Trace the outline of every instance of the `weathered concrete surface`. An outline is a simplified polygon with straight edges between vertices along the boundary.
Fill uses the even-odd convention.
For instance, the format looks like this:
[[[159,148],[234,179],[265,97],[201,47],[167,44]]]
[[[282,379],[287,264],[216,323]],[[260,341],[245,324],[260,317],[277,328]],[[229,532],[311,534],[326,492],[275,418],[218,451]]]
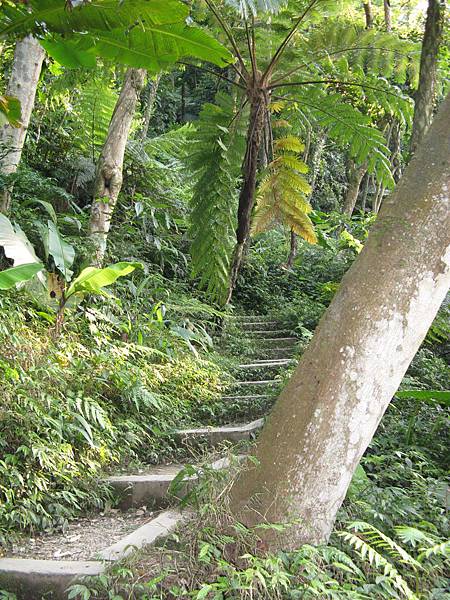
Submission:
[[[228,426],[213,428],[204,428],[181,430],[174,433],[183,443],[189,443],[189,441],[198,441],[203,440],[207,442],[212,446],[219,444],[226,441],[235,443],[241,441],[250,440],[252,436],[261,429],[264,423],[264,419],[259,419],[244,425]]]
[[[0,560],[0,589],[4,589],[15,593],[20,600],[41,600],[42,595],[53,600],[67,599],[65,591],[69,585],[83,577],[99,575],[104,571],[105,567],[100,561],[61,561],[5,558]]]
[[[152,468],[147,474],[112,476],[105,480],[120,494],[121,498],[120,506],[125,509],[132,507],[137,507],[145,505],[159,507],[167,505],[170,499],[169,493],[169,489],[176,476],[182,471],[184,465],[168,465]],[[197,475],[185,477],[177,490],[177,496],[173,496],[173,499],[182,498],[192,487],[198,479]],[[212,462],[209,466],[210,469],[217,470],[223,469],[228,467],[230,463],[228,458],[222,458]]]
[[[178,510],[170,510],[162,513],[155,519],[137,529],[114,544],[97,553],[94,557],[98,560],[111,561],[117,561],[121,560],[136,550],[155,543],[159,539],[167,536],[174,531],[177,526],[183,521],[189,517],[189,512],[182,512]]]
[[[119,493],[121,499],[120,503],[120,507],[124,509],[145,505],[149,506],[160,507],[166,505],[168,500],[168,491],[171,484],[174,479],[183,467],[182,465],[168,465],[160,467],[156,467],[146,474],[138,475],[125,475],[108,477],[106,481]]]

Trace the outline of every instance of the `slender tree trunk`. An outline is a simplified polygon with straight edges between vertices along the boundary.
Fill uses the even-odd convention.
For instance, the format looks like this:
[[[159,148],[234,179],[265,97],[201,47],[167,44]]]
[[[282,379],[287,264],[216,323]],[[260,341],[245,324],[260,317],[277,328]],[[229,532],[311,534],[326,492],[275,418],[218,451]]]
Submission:
[[[124,83],[112,116],[107,136],[97,166],[94,199],[92,205],[89,233],[94,245],[94,253],[93,261],[97,266],[102,264],[106,248],[108,233],[110,229],[111,221],[123,180],[123,164],[126,145],[139,96],[144,84],[145,70],[129,68],[126,73]]]
[[[145,140],[147,137],[149,129],[151,119],[153,115],[158,89],[162,74],[160,72],[150,84],[150,88],[147,103],[145,109],[144,117],[144,121],[140,135],[140,140]]]
[[[357,201],[362,180],[367,170],[367,165],[357,165],[354,161],[350,159],[349,162],[348,176],[349,182],[343,206],[343,213],[349,217],[352,216]]]
[[[320,162],[325,148],[326,138],[326,134],[324,130],[320,130],[318,133],[319,138],[316,142],[311,156],[310,165],[311,180],[310,181],[311,188],[314,189],[316,185],[319,173],[320,167]]]
[[[239,200],[238,211],[238,224],[236,232],[237,243],[235,249],[230,278],[230,285],[227,303],[229,303],[236,284],[244,253],[244,246],[250,232],[251,214],[254,205],[259,153],[264,133],[264,129],[268,107],[268,99],[263,90],[255,89],[252,93],[246,152],[242,169],[243,179]]]
[[[391,4],[391,0],[384,0],[384,14],[385,28],[388,33],[392,30],[392,19]]]
[[[298,248],[298,238],[294,231],[291,228],[290,237],[290,250],[286,264],[286,269],[291,269],[292,267],[297,254]]]
[[[16,43],[11,75],[8,85],[7,94],[18,99],[21,105],[21,125],[16,128],[6,124],[0,130],[0,170],[5,175],[10,175],[16,172],[19,165],[34,104],[37,86],[45,53],[37,40],[30,35]],[[11,201],[11,187],[0,192],[0,211],[8,212]]]
[[[410,146],[411,155],[415,153],[431,123],[434,104],[438,53],[442,37],[445,11],[445,3],[441,0],[429,0],[425,29],[422,45],[420,67],[419,86],[415,96],[415,107]]]
[[[367,0],[369,1],[363,2],[363,6],[365,14],[366,25],[366,29],[368,29],[372,28],[373,24],[373,16],[371,0]]]
[[[369,185],[370,180],[370,176],[367,170],[364,176],[362,185],[363,189],[361,200],[361,209],[364,213],[366,210],[367,200]]]
[[[258,532],[268,545],[292,549],[303,543],[322,543],[327,541],[352,476],[405,372],[424,338],[450,286],[450,201],[448,184],[450,179],[450,95],[442,107],[421,147],[406,170],[396,190],[387,200],[363,250],[345,277],[293,376],[281,394],[257,443],[255,463],[248,461],[248,471],[243,471],[231,490],[231,506],[237,519],[249,526],[264,522],[298,522],[280,535],[268,528]]]

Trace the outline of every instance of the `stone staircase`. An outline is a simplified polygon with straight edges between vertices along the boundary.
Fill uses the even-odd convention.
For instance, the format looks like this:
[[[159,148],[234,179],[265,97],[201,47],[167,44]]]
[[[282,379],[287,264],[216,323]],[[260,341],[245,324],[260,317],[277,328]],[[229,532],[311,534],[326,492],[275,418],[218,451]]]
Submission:
[[[149,467],[144,474],[119,475],[108,477],[107,481],[119,497],[121,511],[150,505],[157,512],[155,517],[111,545],[98,551],[87,560],[38,560],[27,558],[8,557],[0,559],[0,589],[15,591],[19,600],[40,600],[41,596],[57,599],[66,599],[65,589],[72,583],[86,576],[99,575],[112,563],[120,560],[136,549],[155,543],[159,538],[168,536],[184,519],[189,518],[189,512],[174,508],[162,510],[176,500],[170,492],[171,485],[184,468],[182,464]],[[185,448],[201,445],[215,448],[225,443],[236,444],[253,440],[265,422],[263,416],[269,410],[280,384],[276,377],[282,370],[296,362],[293,357],[298,340],[276,320],[266,317],[246,315],[233,318],[218,342],[226,345],[235,330],[241,343],[254,345],[255,352],[236,367],[236,380],[223,397],[223,402],[230,406],[236,406],[243,414],[254,414],[256,406],[262,415],[243,423],[222,425],[217,427],[204,427],[184,429],[173,432],[170,436]],[[181,497],[196,483],[197,475],[185,476],[176,490]],[[209,468],[215,470],[227,468],[229,461],[225,457],[210,463]]]

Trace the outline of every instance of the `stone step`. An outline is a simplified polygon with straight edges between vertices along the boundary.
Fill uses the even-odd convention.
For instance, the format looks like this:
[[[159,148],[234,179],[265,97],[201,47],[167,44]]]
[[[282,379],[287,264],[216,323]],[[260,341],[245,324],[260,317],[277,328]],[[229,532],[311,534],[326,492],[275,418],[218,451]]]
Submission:
[[[283,358],[281,359],[267,360],[261,359],[263,360],[256,360],[251,363],[238,365],[238,369],[250,369],[273,368],[277,368],[281,367],[288,366],[295,363],[297,361],[294,359],[287,359]]]
[[[262,394],[258,395],[249,395],[245,396],[241,395],[236,395],[222,396],[222,400],[230,402],[244,402],[246,403],[254,401],[262,401],[271,399],[275,396],[271,395],[267,395]]]
[[[256,330],[260,329],[273,330],[279,329],[283,327],[283,323],[276,321],[257,321],[247,322],[241,321],[243,322],[239,322],[239,327],[245,330],[250,330],[248,331]]]
[[[235,315],[228,317],[230,321],[243,322],[253,322],[257,321],[262,322],[271,322],[276,321],[276,318],[270,315]]]
[[[187,444],[194,442],[205,441],[209,446],[214,446],[224,442],[230,442],[234,443],[251,440],[262,427],[265,419],[261,418],[246,424],[238,425],[233,425],[218,427],[209,427],[180,430],[173,433],[177,437],[181,443]]]
[[[262,338],[258,339],[258,345],[268,348],[273,348],[277,347],[278,348],[283,347],[281,348],[293,347],[299,342],[299,338],[291,336],[281,337],[273,337],[269,336]],[[282,346],[278,346],[278,344],[282,344]]]
[[[121,475],[108,477],[105,481],[112,487],[119,496],[120,500],[119,508],[126,509],[143,506],[152,507],[158,507],[165,506],[169,500],[169,488],[174,480],[184,468],[184,465],[178,464],[164,465],[150,468],[145,474],[131,475]],[[198,478],[197,476],[185,477],[180,488],[180,496],[183,497],[189,490],[191,486]],[[210,469],[219,470],[226,468],[230,464],[228,458],[222,458],[208,465]]]
[[[235,388],[237,387],[254,386],[254,385],[263,387],[266,386],[271,387],[275,386],[279,384],[279,381],[275,379],[269,379],[265,380],[253,380],[237,381],[231,386],[229,386]]]
[[[136,550],[155,543],[160,539],[167,536],[175,530],[176,526],[189,517],[190,513],[186,511],[182,513],[178,510],[170,510],[162,513],[147,523],[136,528],[132,533],[128,534],[114,544],[96,553],[91,560],[41,560],[25,558],[0,558],[0,589],[4,589],[15,593],[18,600],[40,600],[44,597],[54,600],[67,600],[67,587],[86,578],[103,574],[107,567],[104,561],[113,562],[121,560]]]
[[[252,339],[267,338],[265,337],[274,338],[283,338],[287,337],[291,334],[291,330],[281,329],[275,330],[265,329],[249,330],[246,333],[246,337]]]

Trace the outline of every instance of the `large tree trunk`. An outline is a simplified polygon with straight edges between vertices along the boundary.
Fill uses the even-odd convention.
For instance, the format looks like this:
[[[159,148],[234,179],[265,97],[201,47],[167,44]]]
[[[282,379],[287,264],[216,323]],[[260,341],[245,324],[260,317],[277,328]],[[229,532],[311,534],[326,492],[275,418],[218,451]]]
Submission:
[[[445,3],[440,0],[429,0],[428,8],[422,47],[420,66],[419,86],[415,96],[415,107],[410,147],[411,155],[416,151],[431,123],[434,103],[438,52],[442,37],[445,9]]]
[[[450,202],[448,185],[450,178],[450,95],[435,120],[428,135],[400,181],[397,189],[387,200],[362,252],[342,281],[340,289],[323,318],[297,369],[276,403],[256,447],[257,464],[249,463],[232,488],[231,506],[237,518],[248,526],[267,521],[297,523],[280,535],[268,528],[258,532],[273,547],[294,548],[303,543],[322,543],[327,541],[352,476],[405,372],[424,338],[447,292],[450,282]]]
[[[45,52],[36,39],[30,35],[16,43],[11,75],[8,85],[7,95],[15,97],[21,102],[21,125],[17,128],[7,124],[0,130],[0,170],[5,175],[10,175],[16,172],[20,161],[30,119],[34,104],[36,91],[40,75]],[[0,194],[0,211],[6,212],[10,209],[11,197],[11,186]]]
[[[263,90],[257,89],[252,93],[249,124],[247,135],[246,153],[242,170],[243,178],[238,207],[238,223],[236,234],[237,241],[234,254],[230,277],[230,285],[227,303],[229,303],[236,284],[244,253],[244,247],[250,231],[251,214],[254,207],[259,154],[263,137],[268,107],[268,99]]]
[[[93,263],[99,266],[102,264],[107,244],[107,238],[111,223],[112,215],[116,205],[123,179],[123,164],[126,145],[130,129],[135,112],[140,93],[143,87],[145,78],[145,70],[129,68],[126,73],[125,80],[112,117],[106,139],[97,166],[97,172],[95,186],[94,199],[92,205],[89,233],[94,245],[94,252]]]
[[[362,180],[367,170],[367,166],[365,164],[361,165],[357,165],[351,158],[349,161],[348,178],[349,182],[343,206],[343,213],[349,217],[351,217],[355,208]]]

